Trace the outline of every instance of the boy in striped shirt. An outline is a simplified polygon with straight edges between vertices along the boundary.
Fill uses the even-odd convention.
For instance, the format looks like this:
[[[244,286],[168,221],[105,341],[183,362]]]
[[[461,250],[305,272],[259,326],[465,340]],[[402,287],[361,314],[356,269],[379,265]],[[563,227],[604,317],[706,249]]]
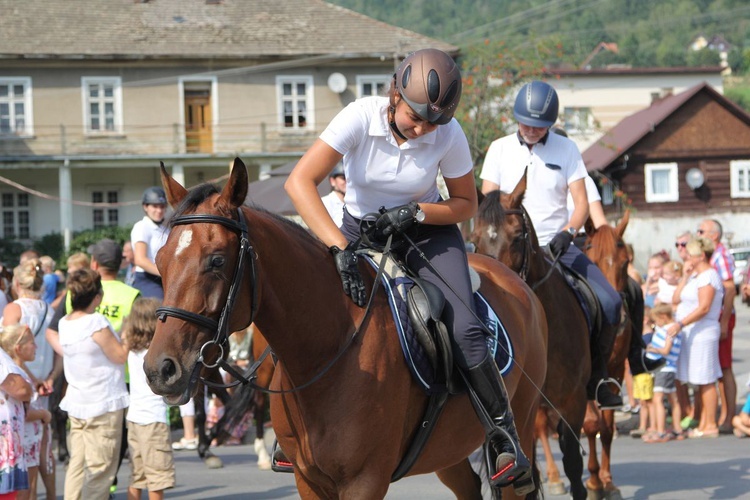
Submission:
[[[666,358],[666,363],[660,370],[655,373],[654,388],[654,397],[655,421],[657,432],[648,442],[664,442],[676,439],[684,439],[680,423],[682,416],[676,393],[675,380],[678,359],[684,334],[680,331],[676,336],[670,337],[667,333],[667,329],[674,321],[672,304],[656,304],[650,311],[650,317],[655,326],[653,336],[647,348],[647,357],[654,359],[662,357]],[[673,431],[666,432],[666,410],[664,404],[664,395],[669,398],[672,413]]]

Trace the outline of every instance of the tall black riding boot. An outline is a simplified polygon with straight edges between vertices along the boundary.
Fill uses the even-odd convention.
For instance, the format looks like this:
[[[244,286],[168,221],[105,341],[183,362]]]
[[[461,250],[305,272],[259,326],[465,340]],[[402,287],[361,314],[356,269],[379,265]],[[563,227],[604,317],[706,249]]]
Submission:
[[[614,337],[614,328],[604,326],[599,332],[595,332],[592,336],[590,344],[591,350],[591,376],[587,385],[587,396],[589,400],[595,400],[601,410],[612,410],[621,408],[623,404],[622,398],[618,395],[613,393],[608,383],[609,379],[607,365],[612,349],[614,343],[614,339],[609,337]]]
[[[489,352],[485,359],[478,365],[468,370],[468,377],[473,389],[487,412],[495,424],[497,429],[490,436],[490,441],[496,450],[497,456],[495,464],[496,470],[490,472],[490,480],[493,487],[505,487],[513,483],[516,495],[525,495],[534,491],[535,487],[531,475],[531,467],[528,459],[521,449],[506,389],[501,375]]]

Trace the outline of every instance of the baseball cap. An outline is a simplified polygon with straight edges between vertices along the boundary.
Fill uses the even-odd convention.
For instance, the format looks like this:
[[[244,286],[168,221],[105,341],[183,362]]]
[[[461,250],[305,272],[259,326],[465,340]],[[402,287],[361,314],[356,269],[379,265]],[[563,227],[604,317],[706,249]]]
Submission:
[[[122,250],[119,244],[113,240],[109,239],[103,239],[88,248],[88,252],[99,265],[111,270],[118,270],[122,261]]]

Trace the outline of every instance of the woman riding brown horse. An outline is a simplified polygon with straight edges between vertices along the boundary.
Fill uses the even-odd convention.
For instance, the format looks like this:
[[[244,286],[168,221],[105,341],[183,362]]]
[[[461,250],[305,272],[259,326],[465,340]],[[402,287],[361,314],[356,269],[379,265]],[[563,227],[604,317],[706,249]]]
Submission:
[[[537,415],[536,435],[542,442],[547,460],[547,493],[564,494],[565,489],[549,448],[548,429],[551,421],[558,432],[565,472],[571,483],[570,491],[572,498],[585,499],[587,495],[583,482],[583,462],[578,434],[582,427],[586,410],[586,385],[591,373],[589,350],[589,328],[585,314],[574,292],[568,285],[564,276],[550,264],[538,243],[535,230],[522,205],[526,184],[525,175],[510,194],[494,191],[486,194],[479,207],[471,239],[478,253],[493,256],[518,273],[534,289],[546,311],[549,336],[549,345],[547,353],[548,370],[543,392],[551,405],[543,400]]]
[[[376,294],[368,311],[355,305],[344,293],[336,268],[325,246],[301,227],[273,214],[243,206],[248,183],[245,165],[237,158],[228,182],[221,192],[207,184],[188,192],[162,168],[162,178],[170,205],[177,207],[169,238],[156,260],[165,285],[164,312],[143,365],[153,390],[175,405],[189,398],[199,371],[215,364],[228,332],[245,328],[254,320],[279,358],[271,389],[289,391],[271,398],[272,421],[279,443],[293,463],[298,490],[301,498],[383,498],[406,449],[423,419],[428,398],[423,389],[417,385],[404,361],[386,295]],[[481,291],[501,318],[513,340],[514,364],[506,379],[524,451],[531,454],[533,437],[532,419],[538,405],[537,384],[543,383],[545,372],[546,327],[543,309],[534,294],[515,274],[492,258],[472,255],[470,262],[481,278]],[[408,475],[435,472],[457,497],[477,499],[480,487],[466,458],[484,442],[485,433],[466,395],[450,396],[429,439]],[[375,273],[363,260],[359,266],[367,287],[372,287]]]

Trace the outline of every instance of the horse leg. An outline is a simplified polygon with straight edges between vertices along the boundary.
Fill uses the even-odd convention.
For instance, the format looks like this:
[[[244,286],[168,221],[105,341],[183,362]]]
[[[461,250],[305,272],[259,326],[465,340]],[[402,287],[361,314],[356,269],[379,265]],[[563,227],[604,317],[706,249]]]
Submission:
[[[604,498],[608,500],[622,500],[622,496],[620,490],[613,483],[610,465],[611,446],[613,441],[615,425],[614,418],[614,411],[608,410],[603,413],[603,423],[601,431],[602,456],[599,477],[604,486]]]
[[[271,459],[265,445],[265,441],[264,437],[265,431],[266,397],[261,391],[256,391],[254,399],[254,417],[256,421],[256,435],[254,443],[254,449],[258,457],[258,468],[261,470],[271,470]]]
[[[549,422],[546,409],[540,407],[537,411],[535,422],[535,433],[536,437],[541,443],[545,455],[547,483],[546,491],[552,495],[564,495],[566,491],[563,483],[560,478],[559,470],[553,456],[549,440]]]
[[[588,469],[590,474],[589,479],[585,482],[588,493],[589,500],[601,500],[603,497],[603,485],[600,480],[599,473],[600,468],[597,455],[597,434],[602,426],[600,414],[595,401],[588,401],[586,416],[584,422],[584,431],[588,439],[589,447]]]
[[[474,500],[478,500],[482,499],[482,488],[481,479],[474,472],[470,464],[468,458],[453,466],[437,471],[436,474],[442,483],[451,490],[457,499]]]
[[[566,475],[570,482],[570,495],[575,500],[582,500],[587,498],[587,492],[583,482],[583,459],[581,453],[581,448],[579,439],[571,429],[561,420],[558,426],[559,444],[563,457],[563,467]],[[561,495],[565,492],[557,493],[550,491],[550,494]]]
[[[205,390],[203,386],[197,393],[194,398],[195,412],[195,417],[199,442],[197,450],[199,456],[210,470],[223,467],[223,463],[220,458],[215,456],[210,450],[210,438],[206,432]]]

